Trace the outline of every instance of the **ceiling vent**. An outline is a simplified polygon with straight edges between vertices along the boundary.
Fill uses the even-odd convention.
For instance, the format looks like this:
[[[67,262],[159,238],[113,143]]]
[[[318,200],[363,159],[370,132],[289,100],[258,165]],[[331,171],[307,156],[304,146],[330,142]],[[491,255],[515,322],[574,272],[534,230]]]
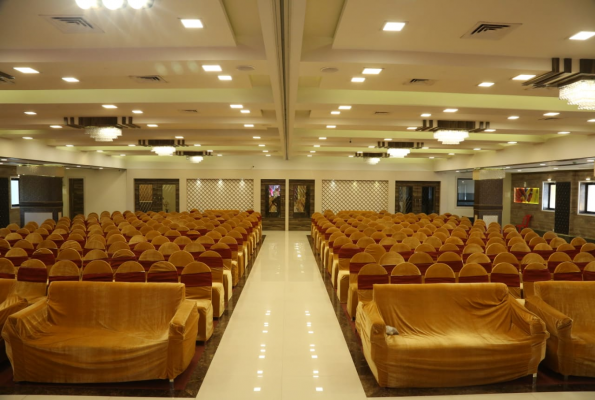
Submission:
[[[562,118],[552,117],[547,117],[545,118],[541,118],[538,120],[545,120],[543,121],[554,120],[559,120]]]
[[[323,73],[335,73],[339,71],[339,69],[335,67],[324,67],[319,70]]]
[[[521,23],[495,23],[483,21],[480,21],[460,38],[467,39],[496,40],[500,40],[522,25]]]
[[[185,110],[180,110],[180,112],[185,113],[198,113],[198,110],[194,109],[183,109]]]
[[[129,76],[131,79],[138,83],[144,84],[147,83],[167,83],[167,81],[162,77],[158,75],[149,75],[145,76]]]
[[[407,81],[402,84],[406,85],[410,85],[425,86],[430,86],[432,85],[437,81],[429,79],[414,78]]]
[[[381,111],[377,111],[373,113],[375,114],[373,115],[378,115],[383,116],[391,114],[388,112]]]
[[[247,72],[254,71],[255,69],[255,67],[250,65],[240,65],[235,68],[240,71]]]
[[[104,33],[104,31],[93,22],[91,22],[88,18],[81,16],[41,16],[44,18],[50,23],[63,33],[68,34],[91,33]]]

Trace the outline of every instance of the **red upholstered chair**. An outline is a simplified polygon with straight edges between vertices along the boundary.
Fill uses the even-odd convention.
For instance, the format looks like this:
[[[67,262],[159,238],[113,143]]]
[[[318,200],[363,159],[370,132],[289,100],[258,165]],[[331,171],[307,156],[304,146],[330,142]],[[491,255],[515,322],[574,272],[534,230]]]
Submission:
[[[532,217],[532,215],[528,214],[526,215],[525,215],[521,223],[517,225],[516,226],[517,231],[519,232],[523,229],[528,227],[531,219]]]
[[[579,267],[574,264],[574,263],[566,261],[561,263],[557,266],[553,275],[553,280],[558,281],[582,281],[583,277],[582,273]]]
[[[103,260],[93,260],[83,268],[82,275],[82,280],[85,281],[108,282],[113,282],[113,272],[112,268],[108,262]]]
[[[523,279],[523,297],[526,298],[534,294],[534,286],[535,282],[548,281],[552,279],[552,275],[546,265],[540,262],[536,262],[528,264],[524,267],[522,275]]]
[[[493,283],[503,283],[507,285],[510,293],[514,298],[521,299],[521,293],[520,276],[518,267],[506,262],[501,262],[494,267],[490,276],[490,281]]]
[[[185,266],[180,276],[181,281],[186,287],[186,299],[191,299],[196,302],[199,314],[197,341],[205,341],[210,338],[214,330],[213,325],[212,285],[212,275],[211,270],[205,263],[193,261]]]
[[[177,283],[179,282],[177,269],[174,265],[166,261],[158,261],[151,265],[147,274],[147,282]]]
[[[422,277],[421,273],[417,267],[413,264],[409,262],[403,262],[398,264],[394,267],[390,273],[390,284],[422,284]]]
[[[120,265],[114,274],[114,278],[116,282],[146,282],[146,272],[143,266],[139,263],[135,261],[128,261]]]
[[[475,263],[468,263],[460,270],[458,280],[459,283],[489,283],[489,276],[487,272],[483,266],[479,264]]]

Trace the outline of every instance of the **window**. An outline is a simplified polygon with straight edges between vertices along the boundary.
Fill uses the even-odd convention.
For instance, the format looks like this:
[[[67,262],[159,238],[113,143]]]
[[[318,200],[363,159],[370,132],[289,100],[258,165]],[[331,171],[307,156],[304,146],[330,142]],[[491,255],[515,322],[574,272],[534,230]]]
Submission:
[[[579,214],[595,214],[595,183],[587,182],[580,183],[579,202]]]
[[[556,193],[556,182],[544,182],[543,185],[542,209],[542,210],[547,211],[555,211]]]
[[[472,207],[474,204],[474,183],[473,179],[468,178],[457,178],[457,207]]]
[[[20,202],[19,197],[19,179],[17,178],[12,178],[11,181],[11,203],[13,208],[15,208],[19,207]]]

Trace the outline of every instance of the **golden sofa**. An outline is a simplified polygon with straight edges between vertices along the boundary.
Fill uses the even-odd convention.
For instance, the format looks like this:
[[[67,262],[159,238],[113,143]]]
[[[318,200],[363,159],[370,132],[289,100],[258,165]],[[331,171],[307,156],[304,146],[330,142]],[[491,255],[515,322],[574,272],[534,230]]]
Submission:
[[[547,350],[545,360],[546,366],[554,371],[566,376],[584,376],[595,377],[595,282],[549,281],[535,282],[534,289],[534,295],[527,298],[525,306],[544,320],[550,336],[547,342]]]
[[[356,326],[361,337],[365,357],[380,386],[385,387],[452,387],[484,384],[507,381],[536,373],[540,361],[544,358],[547,335],[544,322],[525,309],[509,295],[507,287],[503,284],[464,284],[404,285],[374,285],[373,301],[360,305],[356,319]],[[395,327],[400,334],[390,336],[386,332],[387,326]]]
[[[27,300],[17,295],[16,292],[17,282],[13,279],[0,279],[0,330],[1,330],[9,316],[23,309],[29,305]],[[0,338],[0,361],[5,360],[6,358],[4,350],[4,342]]]
[[[185,299],[184,284],[161,283],[53,282],[50,286],[47,301],[41,301],[9,317],[2,332],[2,336],[6,342],[6,350],[13,368],[15,381],[66,383],[116,382],[158,379],[173,379],[186,369],[195,353],[195,345],[198,323],[198,315],[195,302]]]

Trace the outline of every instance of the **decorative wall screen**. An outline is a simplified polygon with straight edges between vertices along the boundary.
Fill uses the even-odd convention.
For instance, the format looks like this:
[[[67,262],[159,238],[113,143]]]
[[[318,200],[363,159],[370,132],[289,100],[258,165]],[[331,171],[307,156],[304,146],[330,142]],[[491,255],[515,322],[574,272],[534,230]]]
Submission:
[[[380,211],[388,209],[388,181],[346,180],[322,180],[322,211],[329,209],[336,213],[345,210],[351,210]]]
[[[250,179],[187,179],[187,206],[188,210],[195,209],[202,211],[209,209],[219,209],[224,210],[235,209],[243,211],[254,207],[254,182]]]

